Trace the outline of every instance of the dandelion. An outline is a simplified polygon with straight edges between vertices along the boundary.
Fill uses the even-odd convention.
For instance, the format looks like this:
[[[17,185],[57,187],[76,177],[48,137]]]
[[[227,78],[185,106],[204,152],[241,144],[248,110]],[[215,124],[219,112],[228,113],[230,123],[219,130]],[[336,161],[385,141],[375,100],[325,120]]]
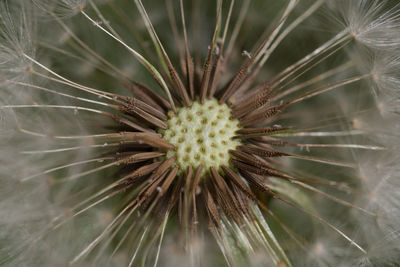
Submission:
[[[252,1],[167,1],[161,3],[115,0],[1,1],[0,87],[1,182],[0,263],[15,266],[111,266],[354,266],[395,266],[399,261],[399,214],[400,208],[398,166],[398,60],[400,19],[399,6],[388,1]]]

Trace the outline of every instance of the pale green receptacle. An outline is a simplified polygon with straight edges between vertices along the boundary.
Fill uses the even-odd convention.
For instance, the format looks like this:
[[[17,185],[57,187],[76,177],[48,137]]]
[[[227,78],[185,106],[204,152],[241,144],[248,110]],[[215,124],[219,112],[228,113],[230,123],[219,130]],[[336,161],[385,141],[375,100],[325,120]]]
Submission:
[[[187,170],[188,165],[196,169],[201,163],[206,171],[211,167],[218,167],[221,165],[229,165],[229,159],[230,157],[229,150],[234,150],[240,143],[239,139],[234,139],[235,133],[239,128],[239,121],[236,119],[231,119],[231,109],[225,104],[219,104],[216,99],[205,100],[203,104],[196,101],[189,107],[183,107],[178,109],[176,114],[173,115],[167,122],[168,129],[163,132],[163,138],[175,146],[176,150],[167,152],[167,157],[176,157],[176,163],[181,171]]]

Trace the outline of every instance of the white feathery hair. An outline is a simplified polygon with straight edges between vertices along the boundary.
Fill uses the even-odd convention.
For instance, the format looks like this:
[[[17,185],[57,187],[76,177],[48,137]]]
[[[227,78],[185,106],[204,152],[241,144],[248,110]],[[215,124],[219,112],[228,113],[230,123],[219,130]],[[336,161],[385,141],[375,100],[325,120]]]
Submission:
[[[50,158],[41,153],[30,153],[29,150],[47,150],[60,144],[58,140],[51,138],[51,134],[63,127],[63,123],[54,123],[62,117],[66,120],[73,120],[77,131],[85,132],[85,128],[79,128],[79,120],[63,111],[53,112],[34,111],[26,112],[15,111],[11,108],[0,108],[0,143],[1,147],[0,160],[1,164],[0,173],[0,209],[2,213],[0,221],[0,255],[7,255],[13,258],[12,265],[17,266],[25,266],[33,264],[39,266],[55,266],[66,262],[67,252],[71,250],[68,244],[64,244],[58,240],[50,239],[48,243],[38,241],[34,248],[26,248],[26,242],[36,242],[37,236],[45,230],[51,223],[52,218],[56,215],[62,214],[65,210],[51,200],[48,183],[52,181],[48,179],[33,179],[28,183],[22,183],[19,177],[30,177],[34,173],[42,173],[46,169],[54,167],[54,163],[64,162],[60,154]],[[33,84],[30,69],[33,63],[25,55],[36,59],[36,34],[35,21],[37,14],[30,1],[18,0],[14,1],[0,1],[0,105],[5,106],[11,104],[30,103],[34,104],[43,99],[42,91],[24,87],[19,84]],[[42,138],[33,138],[32,133],[24,135],[21,125],[35,131],[45,133]],[[72,159],[87,158],[87,152],[83,149],[72,155]],[[75,4],[82,4],[84,1],[62,1],[64,7],[71,7]],[[47,98],[55,104],[63,102],[57,97]],[[61,1],[37,1],[41,4],[57,3]],[[60,250],[52,250],[53,242],[57,243],[58,248],[65,247]],[[70,228],[65,230],[64,236],[68,236]],[[95,227],[96,219],[90,223]],[[60,195],[64,191],[69,189],[60,190]]]
[[[7,80],[16,80],[20,81],[28,78],[27,69],[31,66],[31,62],[21,55],[24,53],[34,57],[36,51],[36,47],[33,42],[35,35],[36,28],[32,12],[35,12],[30,8],[30,4],[17,0],[10,6],[8,1],[1,1],[0,4],[0,66],[0,85],[7,84]],[[8,96],[6,94],[2,94],[2,100],[7,100]],[[13,96],[13,90],[9,90],[8,93]],[[7,86],[3,86],[2,91],[7,90]]]
[[[400,38],[399,34],[400,28],[400,20],[399,3],[390,8],[387,8],[389,1],[385,0],[381,1],[357,0],[329,0],[328,4],[332,5],[334,9],[338,10],[338,21],[347,28],[357,41],[372,49],[386,50],[397,49],[400,43]]]
[[[50,14],[54,15],[61,18],[67,18],[75,15],[81,11],[86,6],[87,0],[32,0],[35,5],[41,9],[46,13],[48,13],[47,16]]]

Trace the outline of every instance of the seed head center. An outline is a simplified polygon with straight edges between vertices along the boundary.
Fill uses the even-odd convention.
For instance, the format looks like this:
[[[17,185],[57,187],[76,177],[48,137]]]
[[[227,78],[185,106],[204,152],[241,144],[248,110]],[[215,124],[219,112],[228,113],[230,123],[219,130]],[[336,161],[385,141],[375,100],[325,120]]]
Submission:
[[[235,133],[239,128],[239,121],[235,119],[230,119],[231,115],[231,109],[225,104],[219,104],[215,98],[209,100],[205,100],[203,104],[197,101],[193,102],[192,106],[179,108],[174,116],[167,121],[168,128],[163,134],[164,139],[171,143],[176,147],[176,151],[169,151],[166,157],[176,157],[176,163],[181,171],[186,171],[189,165],[196,169],[201,163],[206,171],[211,167],[218,167],[222,165],[228,166],[230,157],[229,150],[233,150],[240,144],[239,140],[232,138],[236,135]]]

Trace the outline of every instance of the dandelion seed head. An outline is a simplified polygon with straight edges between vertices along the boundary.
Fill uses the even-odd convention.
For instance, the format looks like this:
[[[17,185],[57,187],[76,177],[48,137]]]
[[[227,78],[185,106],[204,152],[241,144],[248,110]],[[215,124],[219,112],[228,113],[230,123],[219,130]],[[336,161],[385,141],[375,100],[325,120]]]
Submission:
[[[34,6],[19,4],[13,13],[6,8],[2,17],[0,56],[1,97],[0,112],[1,162],[0,209],[11,216],[0,216],[0,253],[0,264],[9,262],[17,266],[110,265],[122,266],[151,265],[217,266],[224,264],[235,266],[304,266],[393,263],[397,260],[399,213],[398,124],[396,114],[398,98],[398,57],[393,57],[398,37],[398,7],[386,7],[387,1],[277,1],[267,10],[260,7],[271,3],[260,1],[168,1],[156,4],[151,1],[33,0]],[[322,34],[310,27],[319,8],[326,4],[341,11],[344,30]],[[38,33],[29,27],[31,19],[43,29]],[[379,255],[379,251],[385,251],[385,261]],[[126,8],[125,4],[135,6],[137,10]]]

